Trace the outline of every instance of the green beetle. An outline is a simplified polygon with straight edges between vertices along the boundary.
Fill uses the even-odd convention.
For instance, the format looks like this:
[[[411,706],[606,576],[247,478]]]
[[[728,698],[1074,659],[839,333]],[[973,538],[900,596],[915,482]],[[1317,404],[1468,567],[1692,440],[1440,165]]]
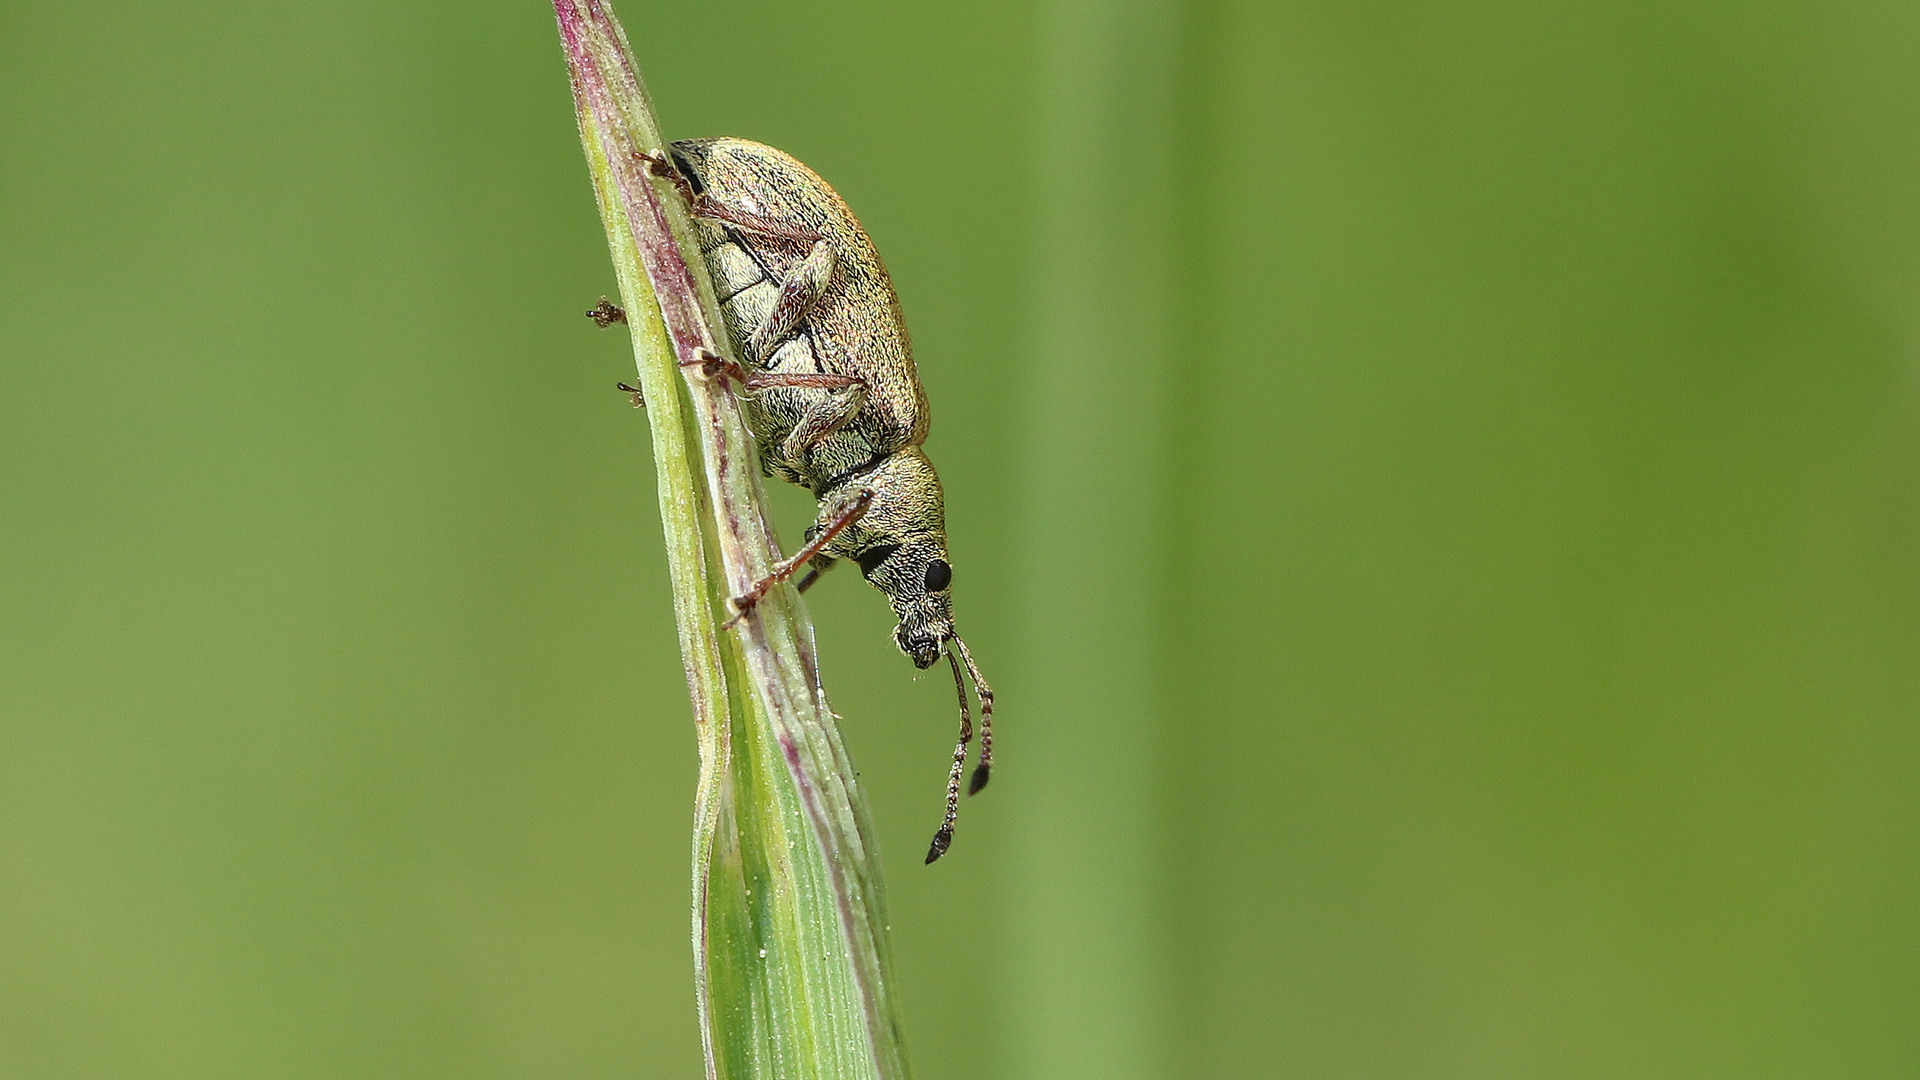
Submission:
[[[962,723],[948,782],[946,815],[927,854],[928,864],[942,856],[951,841],[972,727],[961,665],[972,680],[981,708],[981,752],[968,792],[978,792],[990,779],[993,694],[953,624],[942,484],[922,449],[931,419],[895,291],[877,249],[842,199],[814,172],[783,151],[744,139],[714,138],[675,142],[669,160],[648,159],[652,171],[671,180],[691,204],[700,246],[743,369],[731,372],[744,386],[747,415],[759,444],[763,471],[812,491],[821,507],[803,548],[734,604],[744,612],[777,582],[807,563],[803,591],[840,560],[850,560],[888,598],[898,621],[892,637],[899,648],[922,670],[946,655],[954,673]]]

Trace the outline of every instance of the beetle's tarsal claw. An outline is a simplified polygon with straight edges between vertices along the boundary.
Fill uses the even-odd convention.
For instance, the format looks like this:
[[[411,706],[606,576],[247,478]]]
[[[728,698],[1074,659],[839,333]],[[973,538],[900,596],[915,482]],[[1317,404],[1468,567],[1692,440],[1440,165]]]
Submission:
[[[925,861],[926,865],[936,861],[947,851],[952,839],[952,827],[944,824],[935,834]]]
[[[757,604],[759,597],[750,593],[744,595],[732,597],[728,600],[728,605],[732,610],[732,615],[722,623],[720,629],[727,630],[738,624]]]
[[[978,794],[988,784],[990,777],[990,765],[982,764],[975,769],[971,775],[968,788],[968,795]]]

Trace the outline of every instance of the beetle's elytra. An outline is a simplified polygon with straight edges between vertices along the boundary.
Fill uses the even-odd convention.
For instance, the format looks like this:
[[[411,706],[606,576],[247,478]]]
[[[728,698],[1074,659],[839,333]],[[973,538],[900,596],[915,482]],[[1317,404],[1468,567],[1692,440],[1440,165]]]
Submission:
[[[808,564],[802,591],[840,560],[851,560],[888,599],[898,620],[893,641],[921,669],[947,655],[960,699],[960,734],[949,775],[945,817],[929,848],[927,863],[939,859],[951,842],[963,772],[972,730],[962,665],[973,683],[981,708],[981,752],[968,791],[984,788],[990,775],[992,693],[953,624],[941,481],[923,451],[930,415],[895,292],[878,251],[848,207],[825,181],[793,157],[766,145],[732,137],[674,142],[670,160],[648,158],[650,171],[669,180],[691,204],[701,247],[741,369],[727,372],[743,387],[746,414],[759,444],[763,471],[810,490],[821,506],[803,548],[734,604],[744,612],[780,580]],[[606,311],[589,312],[605,326]]]

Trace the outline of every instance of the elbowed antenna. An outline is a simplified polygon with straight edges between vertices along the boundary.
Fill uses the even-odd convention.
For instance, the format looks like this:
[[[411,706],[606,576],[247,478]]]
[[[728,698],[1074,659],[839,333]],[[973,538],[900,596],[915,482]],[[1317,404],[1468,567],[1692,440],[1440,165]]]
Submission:
[[[984,681],[963,640],[956,634],[949,637],[952,646],[945,651],[955,680],[960,712],[960,731],[948,780],[945,817],[932,842],[925,862],[930,864],[940,858],[950,846],[957,817],[960,792],[960,781],[973,731],[966,681],[960,666],[964,660],[967,676],[971,677],[981,710],[981,747],[980,760],[969,782],[968,795],[975,794],[985,787],[990,776],[991,760],[991,716],[993,696],[990,686]]]
[[[992,689],[982,676],[963,639],[954,633],[951,639],[965,664],[979,699],[981,714],[981,745],[979,763],[969,782],[969,794],[976,794],[986,786],[990,778],[992,751],[991,720],[994,698]]]
[[[960,663],[952,650],[947,650],[947,656],[955,681],[960,711],[960,731],[953,757],[947,789],[945,817],[931,844],[925,862],[930,864],[942,856],[950,845],[958,810],[960,779],[973,733],[969,703]]]

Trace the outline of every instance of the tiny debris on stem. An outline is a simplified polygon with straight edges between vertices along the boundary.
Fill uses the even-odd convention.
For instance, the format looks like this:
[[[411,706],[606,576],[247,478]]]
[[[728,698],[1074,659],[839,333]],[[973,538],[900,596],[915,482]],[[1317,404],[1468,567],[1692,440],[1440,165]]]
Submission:
[[[624,310],[611,302],[607,297],[602,296],[594,307],[585,312],[586,316],[593,320],[599,328],[604,329],[616,323],[625,324],[627,320]]]

